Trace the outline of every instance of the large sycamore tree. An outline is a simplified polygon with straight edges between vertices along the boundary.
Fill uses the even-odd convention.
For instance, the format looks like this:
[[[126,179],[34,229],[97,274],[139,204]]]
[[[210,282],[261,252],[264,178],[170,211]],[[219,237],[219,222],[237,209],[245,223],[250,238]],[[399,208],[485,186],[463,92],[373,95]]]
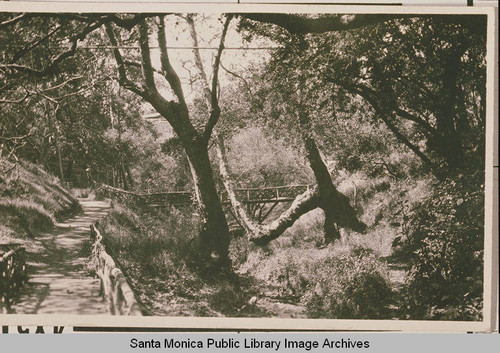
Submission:
[[[220,38],[220,43],[213,66],[212,84],[203,88],[209,104],[209,112],[203,124],[194,125],[194,117],[191,116],[181,81],[171,62],[167,48],[166,21],[166,14],[138,20],[137,24],[131,27],[113,23],[106,23],[105,28],[110,44],[114,47],[113,54],[115,59],[120,85],[141,97],[169,122],[180,141],[186,153],[191,171],[201,220],[200,248],[207,259],[213,257],[221,267],[228,267],[229,229],[215,183],[208,152],[208,145],[214,128],[220,117],[217,92],[219,63],[223,51],[225,38],[231,17],[225,19]],[[119,47],[121,37],[135,38],[141,51],[138,57],[123,55]],[[160,67],[154,67],[151,51],[152,36],[160,49]],[[171,98],[159,88],[159,82],[167,83],[170,90]],[[191,14],[184,17],[194,32],[194,21]],[[202,65],[199,52],[195,50],[195,60],[198,66]],[[202,66],[200,72],[203,81],[208,81]],[[192,32],[194,48],[197,48],[196,33]]]

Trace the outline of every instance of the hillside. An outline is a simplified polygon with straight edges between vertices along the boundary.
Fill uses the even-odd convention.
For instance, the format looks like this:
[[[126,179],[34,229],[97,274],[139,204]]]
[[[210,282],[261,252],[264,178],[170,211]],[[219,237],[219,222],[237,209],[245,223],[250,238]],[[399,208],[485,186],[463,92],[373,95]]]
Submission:
[[[4,158],[0,158],[0,244],[11,243],[23,243],[26,239],[36,237],[39,233],[51,229],[57,221],[79,212],[80,208],[77,200],[61,186],[58,179],[34,164],[21,160],[15,164]]]

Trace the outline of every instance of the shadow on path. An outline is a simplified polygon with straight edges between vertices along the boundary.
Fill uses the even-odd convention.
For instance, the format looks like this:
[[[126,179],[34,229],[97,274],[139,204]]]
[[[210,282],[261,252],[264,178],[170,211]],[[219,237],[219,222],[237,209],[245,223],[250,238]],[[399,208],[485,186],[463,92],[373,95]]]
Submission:
[[[107,213],[109,206],[108,202],[84,199],[79,199],[84,212],[80,215],[58,224],[51,232],[36,238],[34,247],[27,252],[29,281],[21,291],[19,298],[12,307],[12,313],[23,314],[73,314],[77,315],[108,314],[102,298],[99,294],[100,281],[89,276],[86,266],[89,260],[90,250],[90,224]]]

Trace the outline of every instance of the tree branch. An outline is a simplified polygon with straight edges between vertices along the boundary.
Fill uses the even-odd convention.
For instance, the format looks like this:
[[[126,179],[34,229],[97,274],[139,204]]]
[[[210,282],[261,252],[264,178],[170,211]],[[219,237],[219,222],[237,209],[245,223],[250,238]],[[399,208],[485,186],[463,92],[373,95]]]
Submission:
[[[199,71],[202,83],[207,109],[210,109],[210,115],[203,133],[203,138],[206,144],[208,145],[209,140],[215,126],[220,116],[220,108],[218,104],[217,90],[219,63],[220,65],[220,60],[224,47],[224,42],[231,16],[227,16],[224,26],[218,50],[213,68],[212,90],[210,89],[208,81],[201,58],[195,25],[192,16],[188,15],[185,20],[188,22],[193,43],[193,51],[195,58],[195,64]]]
[[[7,141],[18,141],[26,139],[31,136],[32,136],[32,132],[31,131],[27,134],[22,136],[16,136],[6,137],[0,136],[0,140]]]
[[[382,14],[378,15],[374,14],[328,15],[324,15],[320,17],[313,18],[306,15],[292,14],[264,13],[250,13],[241,15],[244,18],[264,23],[268,23],[277,25],[285,29],[292,34],[321,33],[333,31],[340,31],[353,29],[379,23],[398,18],[412,17],[412,15],[390,14]]]
[[[430,170],[439,180],[443,180],[443,177],[438,166],[434,163],[416,146],[412,143],[401,133],[390,119],[389,115],[376,100],[372,97],[366,92],[361,89],[357,91],[357,94],[364,98],[374,109],[377,113],[381,119],[396,137],[399,140],[419,157]]]
[[[144,20],[140,21],[138,26],[139,32],[139,43],[142,60],[142,71],[146,84],[145,89],[158,93],[155,82],[154,77],[154,72],[152,64],[151,59],[149,44],[149,37],[148,28]]]
[[[140,86],[133,82],[127,77],[126,66],[126,62],[123,58],[118,47],[116,38],[110,24],[106,24],[106,30],[112,46],[114,47],[113,51],[118,65],[119,77],[119,81],[121,86],[137,94],[153,106],[170,124],[178,135],[186,139],[192,140],[196,138],[197,133],[189,119],[189,115],[186,104],[166,100],[158,91],[154,79],[154,74],[155,70],[152,65],[149,46],[148,29],[146,22],[143,19],[139,24],[139,43],[141,51],[141,66],[145,81],[146,86]]]
[[[335,83],[347,90],[347,91],[360,96],[366,100],[372,107],[389,129],[396,137],[396,138],[411,150],[420,158],[429,169],[439,180],[443,179],[439,166],[434,163],[416,146],[412,143],[401,133],[390,119],[389,116],[393,113],[388,112],[376,98],[375,91],[367,87],[353,84],[334,79],[330,77],[330,81]]]
[[[51,62],[44,68],[40,70],[34,69],[25,65],[11,64],[0,64],[0,68],[6,69],[10,69],[37,77],[42,77],[50,75],[54,73],[61,62],[75,54],[77,49],[78,41],[82,40],[90,33],[101,26],[102,24],[98,22],[91,25],[90,24],[78,34],[72,37],[71,41],[71,45],[70,49],[61,53],[51,60]]]
[[[436,129],[431,126],[428,122],[396,106],[396,102],[391,102],[388,107],[393,110],[396,114],[405,119],[412,121],[416,123],[426,131],[432,135],[436,133]],[[356,85],[357,89],[363,90],[369,93],[373,97],[378,96],[375,90],[366,86],[362,86]],[[332,82],[338,83],[340,81],[332,79]],[[344,87],[350,86],[347,83]]]
[[[241,80],[244,84],[246,89],[251,96],[253,96],[253,93],[249,83],[248,82],[244,77],[228,69],[221,63],[220,66],[229,74]]]
[[[138,61],[135,61],[124,59],[124,63],[126,66],[130,66],[142,69],[142,63]],[[162,71],[157,69],[153,67],[153,72],[158,74],[163,75],[163,73]]]
[[[232,16],[228,15],[226,19],[220,41],[218,50],[213,67],[212,81],[211,94],[211,102],[212,110],[208,121],[205,127],[203,134],[204,137],[207,142],[209,140],[213,130],[220,116],[220,108],[218,102],[217,86],[218,84],[218,75],[219,69],[222,53],[224,49],[224,45],[225,39],[227,32]]]
[[[15,62],[42,43],[44,41],[53,35],[63,27],[60,25],[58,26],[57,26],[43,37],[37,40],[25,45],[21,50],[17,52],[9,62],[11,64]]]
[[[113,49],[113,53],[118,66],[119,82],[123,87],[133,92],[142,97],[144,97],[145,93],[143,89],[138,85],[133,82],[127,77],[127,73],[125,63],[120,51],[118,48],[118,43],[113,30],[110,24],[106,24],[105,29],[111,44],[116,49]]]
[[[418,125],[422,127],[425,131],[431,135],[433,135],[436,133],[436,129],[431,126],[428,122],[406,111],[396,107],[395,111],[397,115],[405,119],[416,122]]]
[[[17,100],[0,99],[0,104],[19,104],[23,102],[28,98],[31,96],[30,92],[28,92],[24,97]]]
[[[137,14],[130,18],[122,18],[120,17],[116,14],[107,14],[101,19],[105,22],[111,22],[115,24],[119,27],[123,28],[129,31],[135,26],[142,21],[149,17],[157,16],[154,14],[140,13],[142,14]]]
[[[205,72],[199,49],[199,45],[197,37],[197,34],[195,26],[194,21],[191,15],[186,16],[186,20],[188,24],[190,29],[190,33],[193,43],[193,52],[195,59],[195,64],[199,71],[199,74],[201,78],[203,87],[203,91],[207,104],[207,108],[210,108],[211,96],[211,92],[208,83],[208,79]]]
[[[25,13],[22,14],[7,20],[0,22],[0,29],[7,26],[16,24],[18,22],[27,17],[29,16]]]
[[[165,16],[160,16],[158,26],[158,41],[160,50],[160,54],[161,66],[162,73],[165,78],[170,85],[180,104],[186,105],[181,82],[179,77],[173,68],[170,62],[169,55],[168,57],[167,42],[165,32]]]

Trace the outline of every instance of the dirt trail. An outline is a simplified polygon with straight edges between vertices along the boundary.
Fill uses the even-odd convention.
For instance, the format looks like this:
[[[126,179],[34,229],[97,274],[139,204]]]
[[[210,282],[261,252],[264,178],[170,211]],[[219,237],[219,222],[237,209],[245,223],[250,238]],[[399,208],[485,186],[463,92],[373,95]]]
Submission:
[[[84,199],[79,199],[84,212],[80,215],[58,224],[51,232],[38,237],[34,241],[34,246],[29,248],[27,256],[28,264],[29,282],[21,291],[19,300],[12,307],[12,312],[19,314],[73,314],[78,315],[107,314],[106,308],[99,293],[99,280],[91,277],[87,272],[86,265],[90,251],[89,239],[90,233],[90,224],[107,213],[109,206],[107,202]]]

